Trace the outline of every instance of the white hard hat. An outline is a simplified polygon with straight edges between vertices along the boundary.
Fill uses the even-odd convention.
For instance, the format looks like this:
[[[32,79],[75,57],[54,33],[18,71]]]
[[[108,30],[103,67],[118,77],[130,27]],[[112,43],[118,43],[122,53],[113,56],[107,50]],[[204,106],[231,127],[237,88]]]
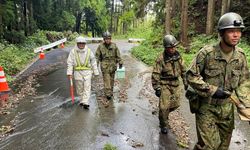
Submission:
[[[80,36],[76,38],[76,43],[87,43],[86,39],[84,37]]]

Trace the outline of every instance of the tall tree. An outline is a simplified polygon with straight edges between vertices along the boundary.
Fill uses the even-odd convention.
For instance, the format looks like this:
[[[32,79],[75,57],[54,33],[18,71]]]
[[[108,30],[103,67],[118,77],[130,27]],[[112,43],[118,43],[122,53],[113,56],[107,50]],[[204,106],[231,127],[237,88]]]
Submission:
[[[230,5],[230,0],[222,0],[221,14],[222,15],[229,11]]]
[[[209,0],[208,3],[207,14],[206,29],[206,35],[211,35],[213,32],[214,25],[214,21],[213,17],[214,17],[215,0]]]
[[[182,0],[181,3],[181,41],[186,50],[187,54],[189,51],[188,47],[187,49],[188,43],[188,0]]]
[[[28,30],[29,24],[28,9],[28,1],[27,0],[23,0],[23,10],[24,24],[24,30],[25,36],[28,36],[28,34],[29,30],[28,32],[29,28]]]
[[[172,11],[172,7],[171,3],[172,5],[172,0],[166,0],[165,3],[165,32],[166,34],[170,34],[171,32],[171,18]]]

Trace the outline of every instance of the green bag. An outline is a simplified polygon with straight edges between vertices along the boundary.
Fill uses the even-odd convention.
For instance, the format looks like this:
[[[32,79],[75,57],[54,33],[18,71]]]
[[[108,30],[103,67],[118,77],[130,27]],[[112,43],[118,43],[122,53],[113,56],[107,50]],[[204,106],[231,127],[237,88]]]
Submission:
[[[200,96],[196,93],[192,87],[188,86],[188,90],[187,88],[185,96],[189,101],[189,104],[191,113],[197,113],[199,111],[200,105]]]

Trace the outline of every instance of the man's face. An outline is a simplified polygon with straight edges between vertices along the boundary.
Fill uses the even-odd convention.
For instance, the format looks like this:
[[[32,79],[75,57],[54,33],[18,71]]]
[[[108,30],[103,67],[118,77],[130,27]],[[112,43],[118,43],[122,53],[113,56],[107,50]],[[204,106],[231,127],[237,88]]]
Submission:
[[[111,38],[104,38],[105,45],[106,44],[110,44],[111,42]]]
[[[172,54],[174,54],[176,50],[176,47],[169,47],[165,48],[166,52],[171,55]]]
[[[241,33],[241,29],[235,29],[231,28],[233,29],[226,29],[224,33],[223,38],[224,42],[231,46],[236,46],[239,42],[242,34]]]
[[[77,43],[77,47],[80,49],[84,49],[86,44],[87,43]]]

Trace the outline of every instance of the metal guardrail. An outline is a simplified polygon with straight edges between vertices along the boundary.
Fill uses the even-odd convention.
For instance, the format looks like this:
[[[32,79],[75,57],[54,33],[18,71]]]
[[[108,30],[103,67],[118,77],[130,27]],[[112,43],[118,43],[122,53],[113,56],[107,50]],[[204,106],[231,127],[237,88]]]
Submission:
[[[34,53],[37,53],[45,50],[48,49],[52,48],[63,43],[67,41],[67,38],[63,38],[65,39],[62,39],[58,41],[51,43],[47,45],[42,46],[34,49]]]
[[[85,37],[86,41],[92,43],[99,43],[103,41],[103,38],[99,37]]]
[[[145,40],[146,39],[133,38],[129,38],[128,41],[130,43],[139,43]]]

